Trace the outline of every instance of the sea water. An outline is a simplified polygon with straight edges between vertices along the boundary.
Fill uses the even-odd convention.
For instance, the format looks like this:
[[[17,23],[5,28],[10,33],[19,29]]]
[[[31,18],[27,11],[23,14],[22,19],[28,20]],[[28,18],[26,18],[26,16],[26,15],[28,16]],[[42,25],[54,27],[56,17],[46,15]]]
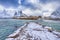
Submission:
[[[14,32],[16,30],[27,22],[38,22],[44,25],[46,25],[52,27],[57,30],[60,30],[60,20],[59,22],[55,21],[52,21],[48,20],[50,21],[38,20],[22,20],[18,19],[20,20],[14,19],[0,19],[0,40],[6,40],[4,39],[8,37],[7,36]]]

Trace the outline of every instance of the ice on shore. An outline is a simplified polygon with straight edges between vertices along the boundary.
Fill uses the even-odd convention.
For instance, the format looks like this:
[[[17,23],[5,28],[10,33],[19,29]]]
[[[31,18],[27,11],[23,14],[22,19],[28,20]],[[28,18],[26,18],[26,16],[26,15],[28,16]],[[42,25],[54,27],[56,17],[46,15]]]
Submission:
[[[12,34],[7,37],[6,40],[60,40],[60,33],[52,30],[52,28],[47,26],[44,26],[38,23],[32,22],[28,22],[30,23],[27,23],[21,27],[16,31]]]

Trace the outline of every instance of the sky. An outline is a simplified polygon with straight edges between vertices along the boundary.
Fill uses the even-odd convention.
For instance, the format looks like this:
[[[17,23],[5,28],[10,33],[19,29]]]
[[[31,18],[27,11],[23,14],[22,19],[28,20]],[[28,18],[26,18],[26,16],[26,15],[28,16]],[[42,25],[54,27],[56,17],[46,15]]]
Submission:
[[[39,16],[40,15],[46,16],[50,16],[53,11],[54,11],[59,7],[60,7],[59,3],[60,5],[60,0],[0,0],[0,10],[5,9],[3,8],[10,9],[14,9],[12,8],[22,10],[24,14],[29,15],[27,16],[34,15],[35,17],[35,15]]]
[[[6,7],[11,7],[9,6],[18,7],[19,3],[18,5],[18,0],[0,0],[0,5],[2,5]],[[21,0],[21,4],[25,6],[34,6],[30,3],[27,2],[32,0]],[[60,2],[60,0],[38,0],[42,3],[54,2],[57,1],[55,2]],[[34,2],[34,0],[31,1]],[[28,3],[28,4],[27,5],[27,3]]]
[[[11,7],[17,7],[18,5],[18,1],[16,0],[0,0],[0,5],[4,5],[2,6],[7,7],[13,6]]]

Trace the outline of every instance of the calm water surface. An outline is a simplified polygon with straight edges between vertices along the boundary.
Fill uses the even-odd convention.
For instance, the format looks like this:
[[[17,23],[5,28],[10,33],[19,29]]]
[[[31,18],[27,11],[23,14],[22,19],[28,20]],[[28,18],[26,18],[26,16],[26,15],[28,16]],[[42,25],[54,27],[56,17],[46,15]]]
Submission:
[[[0,40],[5,40],[5,39],[8,35],[12,33],[20,27],[27,22],[33,21],[34,22],[38,22],[44,25],[50,26],[57,30],[60,30],[60,21],[56,21],[46,20],[22,20],[10,19],[0,19]],[[16,27],[17,25],[17,29]]]

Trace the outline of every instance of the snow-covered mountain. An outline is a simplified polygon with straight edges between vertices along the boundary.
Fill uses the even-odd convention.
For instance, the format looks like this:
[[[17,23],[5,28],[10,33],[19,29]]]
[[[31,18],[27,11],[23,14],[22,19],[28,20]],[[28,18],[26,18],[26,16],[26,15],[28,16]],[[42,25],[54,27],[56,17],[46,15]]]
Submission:
[[[10,18],[14,16],[15,11],[7,10],[2,10],[4,11],[0,11],[0,18]]]
[[[51,17],[56,18],[60,18],[60,7],[58,8],[57,9],[57,10],[52,13],[51,16]]]

